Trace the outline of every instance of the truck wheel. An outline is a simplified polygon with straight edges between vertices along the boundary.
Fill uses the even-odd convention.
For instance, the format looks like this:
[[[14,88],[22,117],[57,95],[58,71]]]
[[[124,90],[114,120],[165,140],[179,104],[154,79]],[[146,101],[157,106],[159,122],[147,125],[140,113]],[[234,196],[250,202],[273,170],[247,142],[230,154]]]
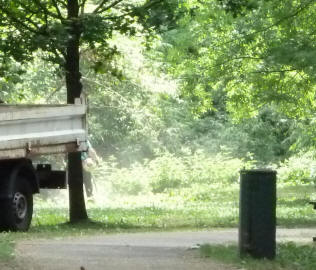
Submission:
[[[1,210],[4,211],[4,225],[5,229],[13,231],[28,231],[31,222],[33,211],[33,198],[30,183],[24,178],[21,177],[15,180],[11,199],[8,199],[4,201],[5,207]]]

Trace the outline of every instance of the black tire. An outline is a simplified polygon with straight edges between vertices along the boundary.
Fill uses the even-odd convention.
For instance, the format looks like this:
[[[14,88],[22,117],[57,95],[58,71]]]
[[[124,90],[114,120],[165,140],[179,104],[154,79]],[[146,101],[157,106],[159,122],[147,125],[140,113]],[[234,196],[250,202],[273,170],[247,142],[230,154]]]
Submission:
[[[11,199],[7,199],[3,201],[1,211],[3,211],[2,219],[3,219],[2,226],[5,230],[16,231],[26,231],[29,229],[32,218],[33,210],[33,196],[30,184],[26,179],[22,177],[18,177],[14,182],[11,196]]]

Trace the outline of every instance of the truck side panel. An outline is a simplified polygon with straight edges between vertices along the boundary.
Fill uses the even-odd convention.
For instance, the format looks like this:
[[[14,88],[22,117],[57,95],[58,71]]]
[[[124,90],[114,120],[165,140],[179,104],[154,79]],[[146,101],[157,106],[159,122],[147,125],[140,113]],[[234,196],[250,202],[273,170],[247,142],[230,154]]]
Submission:
[[[0,160],[5,159],[30,157],[41,154],[62,153],[76,151],[85,151],[87,147],[86,142],[87,138],[86,125],[86,106],[83,104],[75,105],[15,105],[0,105]]]

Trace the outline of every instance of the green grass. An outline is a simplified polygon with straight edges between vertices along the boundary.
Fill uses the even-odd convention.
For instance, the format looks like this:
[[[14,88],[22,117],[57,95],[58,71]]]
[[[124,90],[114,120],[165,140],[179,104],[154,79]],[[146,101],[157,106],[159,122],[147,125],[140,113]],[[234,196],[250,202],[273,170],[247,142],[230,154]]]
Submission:
[[[172,190],[165,194],[152,194],[148,195],[117,197],[105,202],[93,204],[88,204],[88,213],[90,218],[102,225],[102,230],[121,229],[136,230],[183,229],[199,229],[225,227],[234,227],[238,226],[239,205],[239,185],[231,186],[208,186],[198,189],[190,189]],[[278,188],[277,201],[277,220],[278,226],[287,227],[311,227],[316,225],[316,212],[309,203],[311,197],[314,193],[315,187],[300,186],[298,187],[282,187]],[[41,202],[40,204],[36,204],[31,232],[33,230],[39,232],[45,228],[49,228],[49,230],[58,231],[59,225],[68,222],[68,209],[61,207],[54,207],[56,203]],[[64,207],[68,202],[64,202]]]
[[[211,259],[223,263],[233,265],[237,267],[242,269],[253,270],[312,270],[316,269],[316,246],[312,245],[298,245],[292,242],[287,243],[277,244],[277,254],[275,260],[260,259],[255,259],[248,257],[240,258],[237,247],[232,245],[211,245],[205,244],[200,247],[200,253],[202,257]]]
[[[0,233],[0,261],[12,258],[15,242],[21,239],[46,238],[60,238],[86,235],[125,232],[180,230],[193,230],[236,227],[238,223],[239,185],[230,186],[205,186],[199,188],[175,190],[170,190],[164,194],[156,194],[110,198],[106,201],[94,204],[88,204],[88,215],[93,222],[86,222],[73,225],[68,224],[68,209],[64,207],[68,202],[61,202],[58,198],[54,201],[46,201],[36,198],[32,225],[28,233]],[[302,187],[278,187],[277,221],[279,226],[286,227],[312,227],[316,225],[316,212],[308,202],[315,192],[314,187],[300,186]]]
[[[6,261],[12,259],[14,256],[14,242],[13,237],[8,233],[4,233],[0,235],[0,261]]]
[[[316,226],[316,212],[313,208],[313,206],[309,204],[309,201],[313,200],[316,190],[315,186],[290,186],[286,187],[278,188],[277,197],[277,224],[281,226],[288,227],[311,227]]]

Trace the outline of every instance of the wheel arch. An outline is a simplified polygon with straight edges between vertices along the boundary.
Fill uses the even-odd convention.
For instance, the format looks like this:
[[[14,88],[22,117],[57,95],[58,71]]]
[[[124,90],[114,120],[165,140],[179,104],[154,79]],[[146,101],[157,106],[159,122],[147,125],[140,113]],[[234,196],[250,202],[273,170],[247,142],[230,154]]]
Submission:
[[[29,183],[33,194],[35,193],[39,193],[39,182],[34,168],[30,159],[17,159],[13,160],[2,161],[0,164],[2,170],[1,181],[1,188],[0,192],[2,195],[1,197],[11,197],[13,190],[15,181],[19,181],[18,178],[21,177],[25,178]]]
[[[29,182],[32,190],[32,193],[39,193],[39,183],[37,175],[30,159],[20,159],[14,167],[10,175],[10,183],[11,189],[9,190],[12,190],[13,186],[13,182],[22,176],[23,177]]]

